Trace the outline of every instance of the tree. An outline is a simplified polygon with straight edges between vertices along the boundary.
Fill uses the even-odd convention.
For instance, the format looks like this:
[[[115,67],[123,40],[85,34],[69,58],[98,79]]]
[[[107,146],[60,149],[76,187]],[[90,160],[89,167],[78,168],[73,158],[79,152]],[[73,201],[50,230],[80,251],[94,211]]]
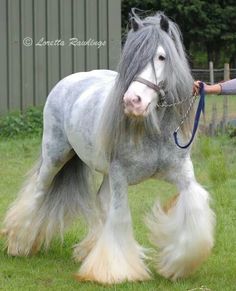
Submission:
[[[162,0],[158,1],[146,0],[141,1],[137,0],[124,0],[122,3],[122,9],[123,23],[125,23],[124,18],[128,19],[128,10],[132,7],[137,7],[144,10],[151,9],[154,11],[161,10],[163,11],[180,26],[184,39],[184,43],[189,56],[194,55],[196,47],[202,49],[202,53],[206,53],[208,63],[211,59],[215,64],[215,66],[222,65],[222,62],[236,62],[236,6],[234,0],[183,0]]]

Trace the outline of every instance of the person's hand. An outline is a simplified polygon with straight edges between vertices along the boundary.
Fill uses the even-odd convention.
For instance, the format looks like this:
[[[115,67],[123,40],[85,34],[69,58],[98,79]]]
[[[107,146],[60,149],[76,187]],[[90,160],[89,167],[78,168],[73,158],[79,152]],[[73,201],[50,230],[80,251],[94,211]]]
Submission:
[[[193,91],[193,95],[198,95],[199,93],[200,85],[201,81],[199,80],[195,81],[194,82]]]
[[[221,92],[221,85],[219,84],[209,85],[201,81],[197,80],[198,81],[194,81],[193,89],[193,93],[194,95],[198,95],[199,94],[200,84],[202,82],[204,86],[204,92],[207,94],[220,94]]]

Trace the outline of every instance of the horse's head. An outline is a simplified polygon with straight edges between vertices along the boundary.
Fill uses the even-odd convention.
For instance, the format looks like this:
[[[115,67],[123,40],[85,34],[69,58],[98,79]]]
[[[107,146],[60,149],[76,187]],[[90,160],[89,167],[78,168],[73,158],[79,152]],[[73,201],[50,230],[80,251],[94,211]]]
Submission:
[[[140,18],[133,8],[131,18],[132,29],[128,33],[118,68],[118,73],[117,78],[105,104],[97,132],[99,143],[98,147],[103,148],[110,154],[114,151],[120,140],[134,136],[135,140],[145,132],[161,134],[161,128],[165,128],[164,122],[170,119],[171,125],[180,117],[184,115],[189,107],[192,91],[193,81],[185,54],[180,31],[177,25],[163,14],[159,12],[154,15],[144,18]],[[185,124],[181,128],[182,131],[188,133],[189,128],[186,127],[192,123],[190,118],[185,120]],[[158,110],[155,108],[162,104],[168,108]],[[168,107],[178,103],[180,104],[173,109]],[[168,114],[168,118],[164,118],[164,114]]]
[[[163,83],[163,75],[165,64],[166,54],[164,49],[162,46],[158,46],[156,53],[152,61],[149,62],[143,70],[134,80],[128,88],[123,97],[125,114],[129,115],[138,116],[147,116],[152,108],[156,106],[159,101],[164,98]]]
[[[162,13],[158,13],[154,16],[141,19],[133,12],[131,19],[132,28],[128,35],[126,43],[123,52],[122,62],[120,65],[120,73],[122,79],[126,81],[127,86],[123,95],[124,114],[134,117],[146,117],[155,109],[157,105],[163,102],[172,103],[191,94],[192,79],[186,59],[182,44],[181,37],[178,27],[168,18]]]

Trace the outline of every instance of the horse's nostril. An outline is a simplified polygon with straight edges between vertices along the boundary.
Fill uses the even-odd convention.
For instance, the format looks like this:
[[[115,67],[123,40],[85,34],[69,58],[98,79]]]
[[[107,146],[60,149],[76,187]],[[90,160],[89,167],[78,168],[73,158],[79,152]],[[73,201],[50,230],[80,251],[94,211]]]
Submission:
[[[132,103],[140,103],[141,101],[141,97],[138,95],[134,96],[132,99]]]

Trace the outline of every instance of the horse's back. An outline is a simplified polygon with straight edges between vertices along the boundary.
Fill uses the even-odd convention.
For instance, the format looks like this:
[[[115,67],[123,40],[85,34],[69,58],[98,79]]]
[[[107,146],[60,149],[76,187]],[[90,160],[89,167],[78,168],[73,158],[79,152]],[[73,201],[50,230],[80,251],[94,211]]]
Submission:
[[[72,74],[59,81],[54,87],[49,94],[47,100],[45,107],[50,106],[56,105],[56,107],[61,106],[65,109],[66,104],[73,104],[85,91],[94,86],[101,86],[101,84],[105,83],[110,80],[115,80],[117,73],[113,71],[109,70],[94,70],[87,72],[80,72]]]
[[[51,122],[52,117],[59,123],[64,127],[65,123],[70,122],[74,109],[76,102],[81,98],[86,95],[88,99],[93,97],[97,94],[91,94],[98,90],[103,91],[103,96],[106,90],[100,88],[109,87],[113,84],[117,74],[116,72],[108,70],[92,70],[94,71],[74,73],[68,76],[63,79],[56,84],[49,94],[44,108],[44,123]]]

